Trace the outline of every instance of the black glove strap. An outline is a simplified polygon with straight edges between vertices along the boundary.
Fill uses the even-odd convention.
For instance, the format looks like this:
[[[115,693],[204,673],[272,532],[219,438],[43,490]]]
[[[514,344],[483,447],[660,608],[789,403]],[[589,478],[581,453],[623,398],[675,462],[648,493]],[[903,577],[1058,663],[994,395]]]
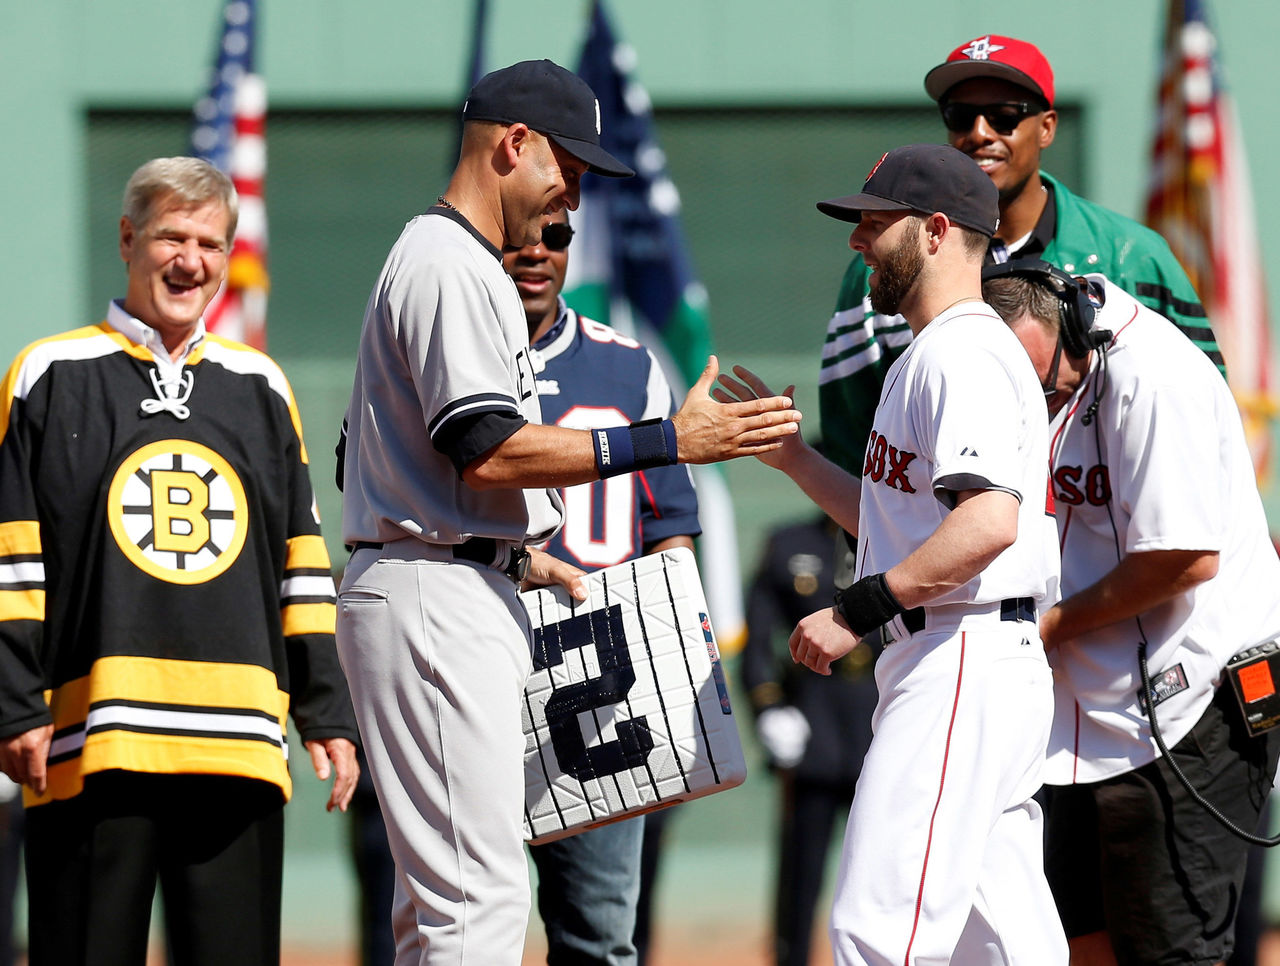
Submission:
[[[906,610],[888,588],[882,572],[862,578],[843,590],[838,590],[834,596],[835,609],[854,633],[862,637]]]

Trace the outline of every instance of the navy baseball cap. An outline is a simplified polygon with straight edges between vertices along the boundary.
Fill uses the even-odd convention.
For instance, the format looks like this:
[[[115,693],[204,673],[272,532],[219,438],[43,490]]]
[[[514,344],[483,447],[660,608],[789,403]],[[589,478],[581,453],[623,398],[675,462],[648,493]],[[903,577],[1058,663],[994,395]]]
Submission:
[[[524,123],[588,165],[591,172],[612,177],[631,177],[635,172],[600,147],[601,115],[598,101],[588,84],[575,74],[546,59],[537,61],[525,61],[491,72],[480,79],[471,90],[463,107],[463,121],[482,120],[505,124]]]
[[[864,211],[913,210],[927,215],[936,212],[944,213],[955,223],[991,237],[999,223],[998,191],[994,183],[971,158],[949,145],[917,144],[897,148],[883,155],[871,171],[860,193],[818,202],[817,207],[822,213],[846,222],[859,222]]]

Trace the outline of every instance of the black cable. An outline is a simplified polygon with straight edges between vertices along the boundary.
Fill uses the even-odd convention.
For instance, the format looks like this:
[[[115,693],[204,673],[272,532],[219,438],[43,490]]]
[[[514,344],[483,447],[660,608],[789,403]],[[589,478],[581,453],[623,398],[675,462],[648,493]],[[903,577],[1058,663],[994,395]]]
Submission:
[[[1099,356],[1099,372],[1095,382],[1093,398],[1082,417],[1081,422],[1083,426],[1089,426],[1096,418],[1097,412],[1108,378],[1108,352],[1106,344],[1100,344],[1096,350]],[[1095,445],[1098,455],[1099,465],[1102,465],[1099,428],[1095,426]],[[1112,528],[1114,534],[1116,528],[1112,518]],[[1110,515],[1110,504],[1108,499],[1108,512]],[[1117,538],[1117,553],[1118,551],[1118,535]]]
[[[1269,838],[1251,833],[1241,828],[1204,797],[1193,785],[1170,754],[1158,726],[1147,661],[1147,641],[1140,617],[1134,616],[1139,638],[1137,653],[1142,685],[1142,699],[1154,741],[1175,777],[1196,803],[1231,833],[1249,843],[1270,848],[1280,845],[1280,836]],[[1095,424],[1095,448],[1099,466],[1103,465],[1100,427],[1095,423],[1097,411],[1107,378],[1108,360],[1106,346],[1099,346],[1099,373],[1092,400],[1082,419],[1082,425]],[[1112,530],[1118,563],[1121,559],[1119,535],[1112,511],[1108,482],[1108,493],[1105,505]]]
[[[1239,827],[1210,802],[1195,788],[1169,753],[1157,723],[1148,670],[1146,653],[1147,643],[1145,638],[1138,644],[1138,657],[1147,715],[1155,742],[1175,776],[1196,802],[1212,817],[1233,834],[1249,843],[1270,848],[1280,845],[1280,836],[1270,838],[1250,833]]]

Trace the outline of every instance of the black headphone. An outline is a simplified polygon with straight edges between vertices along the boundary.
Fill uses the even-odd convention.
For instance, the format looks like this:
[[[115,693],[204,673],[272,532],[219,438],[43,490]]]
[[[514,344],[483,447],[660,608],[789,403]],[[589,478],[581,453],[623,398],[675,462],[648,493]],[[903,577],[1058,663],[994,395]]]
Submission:
[[[1074,358],[1084,358],[1093,350],[1110,341],[1112,334],[1109,330],[1092,328],[1096,310],[1089,296],[1086,284],[1047,262],[1036,258],[1022,258],[985,266],[982,273],[982,282],[1002,277],[1014,276],[1028,279],[1049,291],[1058,299],[1060,305],[1059,328],[1063,349]]]

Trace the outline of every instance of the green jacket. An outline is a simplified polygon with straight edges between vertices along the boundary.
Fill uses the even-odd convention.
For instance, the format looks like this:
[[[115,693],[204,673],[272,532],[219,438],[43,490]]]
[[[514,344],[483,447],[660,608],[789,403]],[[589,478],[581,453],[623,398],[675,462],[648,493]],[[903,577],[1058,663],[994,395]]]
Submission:
[[[1052,187],[1056,218],[1055,233],[1041,257],[1072,274],[1100,272],[1149,307],[1171,319],[1194,343],[1204,350],[1225,374],[1221,355],[1204,310],[1190,282],[1163,238],[1151,229],[1078,196],[1042,171],[1041,178]],[[889,367],[911,341],[911,331],[902,316],[887,317],[873,313],[867,289],[869,272],[861,256],[855,255],[843,277],[834,314],[828,325],[819,380],[820,422],[824,446],[833,460],[860,477],[864,451],[883,380]]]

